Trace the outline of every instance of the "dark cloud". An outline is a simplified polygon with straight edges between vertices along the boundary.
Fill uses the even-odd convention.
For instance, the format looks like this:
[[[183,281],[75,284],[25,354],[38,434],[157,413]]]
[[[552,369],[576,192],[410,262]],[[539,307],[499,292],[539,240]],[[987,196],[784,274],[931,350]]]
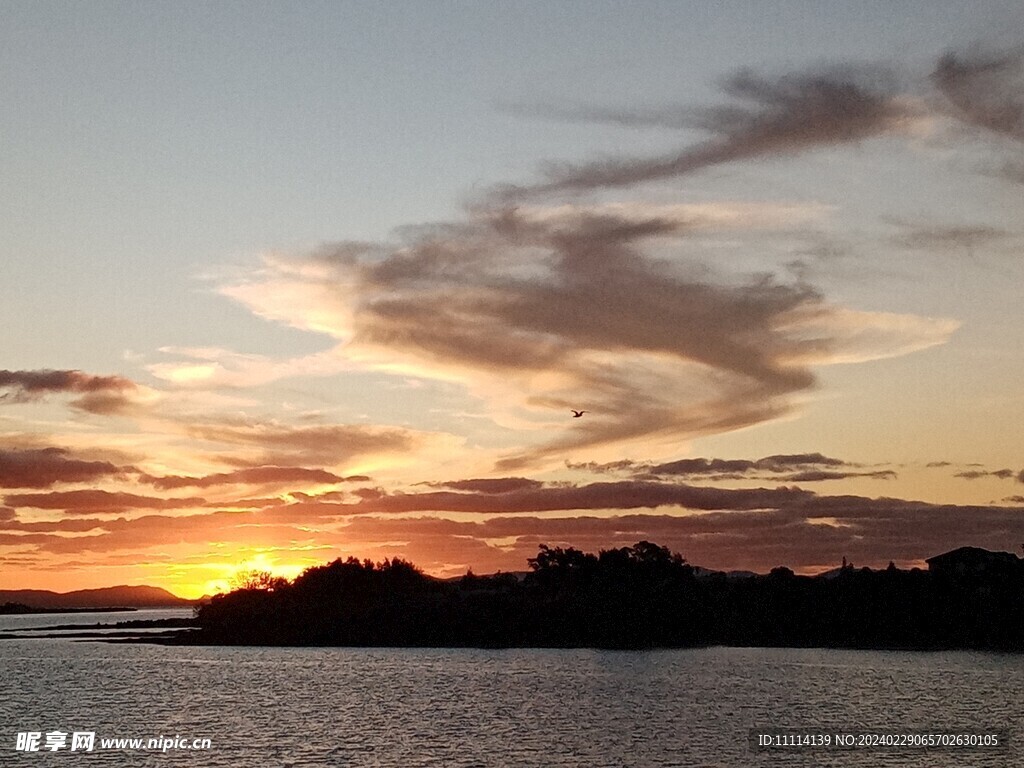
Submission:
[[[943,510],[952,507],[883,497],[875,498],[847,495],[824,496],[804,489],[785,486],[773,488],[730,489],[646,480],[625,480],[577,485],[564,484],[525,489],[498,494],[479,492],[402,492],[378,494],[353,503],[333,507],[333,514],[361,513],[382,514],[418,512],[463,512],[493,515],[559,511],[652,509],[669,506],[692,510],[715,511],[773,510],[810,518],[844,517],[861,519],[886,514],[894,510]],[[960,507],[961,510],[986,509],[982,507]]]
[[[869,478],[886,480],[897,479],[897,473],[892,470],[881,470],[866,472],[843,472],[815,470],[810,470],[786,475],[780,479],[785,482],[816,482],[855,478]]]
[[[138,387],[133,381],[119,376],[95,376],[76,370],[45,370],[19,371],[0,370],[0,390],[8,390],[0,395],[0,403],[20,403],[38,400],[49,394],[62,393],[80,395],[69,404],[76,409],[102,415],[107,415],[124,411],[130,404],[129,393]]]
[[[16,517],[16,513],[14,509],[9,507],[0,507],[0,522],[14,521]]]
[[[670,477],[695,478],[715,481],[744,479],[771,480],[779,482],[815,482],[862,477],[887,480],[896,478],[896,472],[890,469],[862,471],[863,465],[846,462],[817,453],[774,455],[755,460],[692,458],[657,464],[646,462],[623,461],[607,463],[568,464],[569,468],[587,470],[601,474],[608,473],[627,472],[635,477],[651,479]]]
[[[580,166],[554,165],[548,169],[549,182],[532,187],[507,189],[506,194],[538,193],[620,187],[685,175],[718,164],[770,155],[791,154],[818,147],[855,142],[898,130],[919,114],[896,90],[894,75],[880,68],[837,67],[825,71],[786,75],[772,80],[744,69],[726,81],[723,91],[737,102],[723,107],[667,113],[596,112],[591,116],[627,125],[669,125],[678,121],[711,133],[713,138],[662,157],[607,160]]]
[[[509,478],[476,479],[453,481],[431,484],[439,487],[443,487],[458,491],[469,491],[492,494],[498,494],[519,491],[526,489],[535,489],[543,487],[543,483],[532,479],[517,477],[507,477]]]
[[[470,512],[484,514],[526,513],[539,511],[655,508],[663,506],[678,506],[690,509],[762,509],[791,503],[795,499],[811,499],[814,493],[793,488],[767,489],[722,489],[634,480],[626,481],[594,483],[580,486],[565,485],[527,488],[498,494],[486,492],[453,492],[393,493],[378,498],[364,499],[352,506],[355,511],[382,513],[400,513],[422,511],[453,512]]]
[[[678,460],[671,462],[650,466],[646,469],[646,474],[657,475],[696,476],[705,475],[718,475],[741,476],[755,468],[756,462],[749,460],[732,460],[697,458]]]
[[[72,457],[67,450],[55,447],[12,449],[0,448],[0,488],[48,488],[58,483],[74,483],[95,481],[99,479],[119,476],[124,470],[107,461],[90,461]]]
[[[146,475],[140,476],[140,480],[149,484],[158,489],[165,490],[186,487],[205,488],[215,486],[234,484],[284,484],[293,482],[330,484],[342,482],[349,478],[344,478],[322,469],[315,469],[300,467],[258,466],[198,477],[186,476],[166,476],[158,477]]]
[[[775,473],[789,472],[795,469],[805,470],[810,468],[855,466],[841,460],[825,456],[819,453],[774,455],[755,460],[732,460],[697,458],[681,460],[650,466],[648,472],[655,475],[682,475],[687,476],[729,474],[742,474],[754,471],[763,471]]]
[[[21,371],[0,370],[0,388],[17,390],[26,398],[54,392],[88,393],[115,390],[131,389],[135,386],[130,380],[116,376],[100,376],[90,375],[78,370],[47,370]]]
[[[159,498],[128,493],[99,490],[76,490],[44,493],[9,494],[4,497],[4,502],[13,507],[60,510],[73,514],[104,512],[119,512],[134,509],[171,509],[197,507],[205,504],[205,499],[193,497],[187,498]]]
[[[605,474],[627,472],[631,473],[637,470],[641,463],[628,459],[623,459],[611,462],[579,462],[565,461],[566,468],[573,470],[580,470],[592,472],[599,474]],[[649,462],[641,465],[645,467],[650,466]]]
[[[964,121],[1018,141],[1024,140],[1024,47],[1010,51],[992,54],[976,53],[967,55],[950,53],[941,58],[932,74],[932,81],[953,107],[957,117]]]
[[[969,480],[973,480],[990,477],[1001,479],[1006,479],[1017,478],[1019,482],[1024,482],[1024,470],[1018,473],[1006,468],[991,471],[987,470],[967,470],[955,474],[955,477]]]

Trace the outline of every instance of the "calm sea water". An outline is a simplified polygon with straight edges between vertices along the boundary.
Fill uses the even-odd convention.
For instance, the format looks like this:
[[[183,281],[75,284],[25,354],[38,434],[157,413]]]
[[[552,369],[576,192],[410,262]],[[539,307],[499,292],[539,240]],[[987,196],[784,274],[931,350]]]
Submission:
[[[183,648],[40,639],[0,641],[0,765],[254,766],[764,766],[1024,766],[1024,729],[1018,725],[1024,706],[1024,657],[989,654],[721,648],[643,652],[560,650]],[[934,729],[1009,733],[1010,746],[1002,751],[754,753],[747,744],[751,727],[914,730]],[[209,737],[212,749],[161,753],[125,749],[49,754],[14,751],[17,731],[94,731],[98,738]],[[0,632],[21,626],[105,620],[94,615],[0,618]],[[150,612],[116,618],[156,618]]]

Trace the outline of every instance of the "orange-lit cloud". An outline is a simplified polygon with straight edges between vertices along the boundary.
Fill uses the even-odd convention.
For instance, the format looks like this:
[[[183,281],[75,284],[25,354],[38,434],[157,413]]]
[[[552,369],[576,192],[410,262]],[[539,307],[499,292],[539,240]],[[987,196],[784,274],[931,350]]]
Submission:
[[[387,493],[370,499],[328,503],[306,502],[245,513],[222,511],[180,515],[164,513],[129,519],[70,518],[32,523],[19,518],[0,521],[0,547],[18,547],[17,557],[33,557],[42,564],[55,555],[103,562],[110,554],[136,553],[140,559],[169,548],[219,548],[221,562],[232,562],[231,552],[273,550],[281,560],[319,558],[331,552],[380,557],[402,555],[439,574],[472,567],[478,571],[520,569],[539,543],[600,548],[648,539],[664,543],[708,567],[744,567],[765,570],[781,563],[805,570],[833,564],[845,556],[865,564],[914,561],[963,543],[999,548],[1004,540],[1024,534],[1020,507],[946,505],[896,499],[821,495],[795,488],[713,489],[674,483],[627,481],[537,488],[530,484],[468,485],[478,490]]]

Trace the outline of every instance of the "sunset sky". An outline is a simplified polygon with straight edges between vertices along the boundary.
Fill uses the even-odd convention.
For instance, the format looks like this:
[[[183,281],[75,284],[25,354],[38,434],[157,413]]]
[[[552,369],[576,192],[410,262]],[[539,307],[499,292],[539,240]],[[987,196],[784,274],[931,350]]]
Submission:
[[[0,588],[76,589],[126,583],[160,585],[189,598],[227,587],[238,570],[264,569],[286,576],[337,557],[405,557],[437,576],[524,569],[540,543],[594,550],[651,539],[706,567],[765,571],[778,564],[813,573],[839,564],[910,566],[960,544],[1020,552],[1024,537],[1024,6],[1007,2],[808,2],[0,3],[0,259]]]

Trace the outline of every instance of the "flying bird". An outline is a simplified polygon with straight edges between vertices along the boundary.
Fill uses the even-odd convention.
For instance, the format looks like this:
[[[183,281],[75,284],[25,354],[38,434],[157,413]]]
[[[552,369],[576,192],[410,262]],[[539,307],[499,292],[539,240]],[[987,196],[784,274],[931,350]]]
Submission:
[[[588,412],[584,410],[579,410],[571,409],[573,413],[573,418],[580,418],[584,413]]]

